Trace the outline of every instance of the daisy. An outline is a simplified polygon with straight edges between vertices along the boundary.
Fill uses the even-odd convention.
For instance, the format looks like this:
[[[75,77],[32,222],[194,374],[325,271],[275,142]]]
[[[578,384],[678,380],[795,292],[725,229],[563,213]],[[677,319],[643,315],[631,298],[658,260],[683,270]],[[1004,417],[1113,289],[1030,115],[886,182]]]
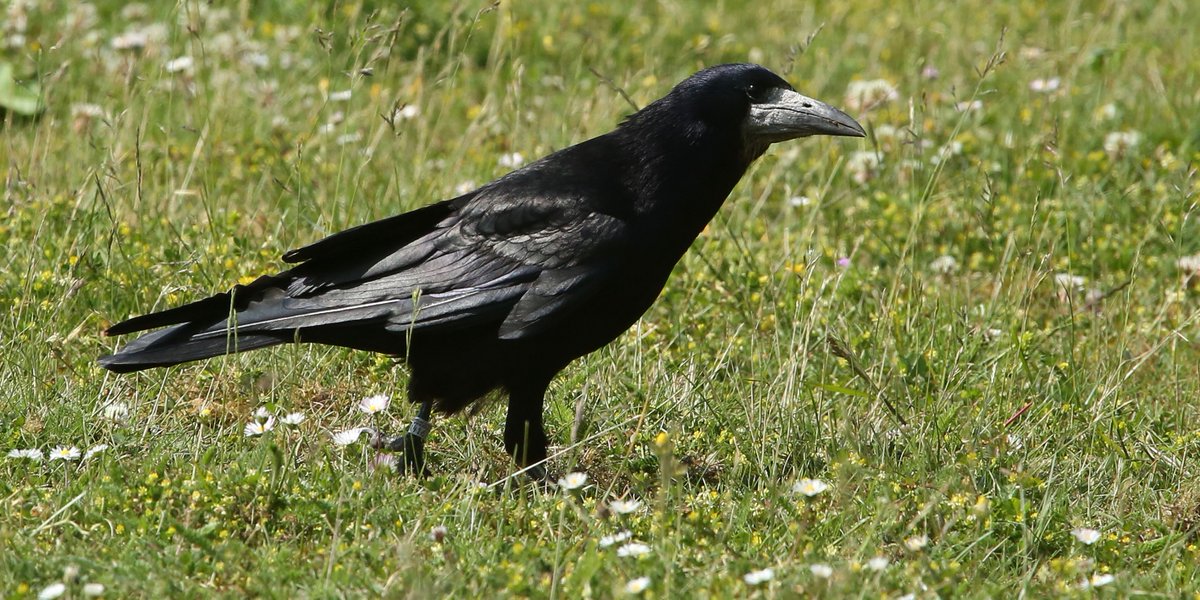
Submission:
[[[363,432],[368,429],[364,427],[358,427],[332,434],[332,439],[335,444],[339,446],[347,446],[356,443]]]
[[[447,526],[442,525],[437,526],[433,527],[430,533],[430,538],[436,543],[441,543],[445,538],[448,532]]]
[[[936,273],[948,275],[958,272],[959,266],[957,259],[953,256],[948,255],[944,255],[935,259],[930,263],[929,268]]]
[[[129,406],[123,402],[117,401],[105,405],[101,414],[107,420],[119,423],[125,422],[129,415]]]
[[[287,425],[294,426],[300,425],[307,418],[302,412],[293,412],[287,414],[280,419],[281,422]]]
[[[93,583],[88,583],[83,586],[82,591],[83,595],[87,597],[97,597],[102,595],[105,591],[105,587],[102,583],[91,582]]]
[[[854,112],[865,111],[895,100],[899,97],[897,89],[886,80],[876,79],[877,80],[855,81],[851,82],[847,88],[845,101],[848,109]]]
[[[650,586],[651,580],[647,575],[630,580],[624,587],[625,593],[634,595],[639,594],[646,590]]]
[[[109,448],[108,444],[99,444],[90,448],[84,453],[83,458],[85,461],[89,459],[93,456]]]
[[[927,535],[911,536],[904,540],[904,544],[910,551],[917,552],[924,548],[928,545],[929,539]]]
[[[410,120],[416,118],[420,113],[420,109],[415,105],[411,104],[407,104],[394,112],[394,117],[404,120]]]
[[[639,542],[631,542],[619,548],[616,554],[620,557],[640,557],[649,554],[651,550],[649,546]]]
[[[36,462],[41,461],[44,456],[43,452],[39,449],[13,449],[6,455],[10,458],[17,459],[29,459]]]
[[[1107,134],[1104,140],[1103,145],[1104,150],[1110,157],[1117,158],[1125,155],[1130,151],[1136,148],[1141,142],[1141,134],[1136,131],[1118,131]]]
[[[773,569],[768,567],[763,569],[749,572],[743,576],[743,581],[750,585],[759,585],[772,579],[774,575]]]
[[[628,514],[638,511],[642,506],[642,501],[635,499],[629,500],[614,500],[609,505],[613,512],[620,514]]]
[[[367,414],[375,414],[386,410],[390,404],[390,397],[381,394],[366,397],[361,400],[359,404],[360,411]]]
[[[523,155],[517,152],[502,154],[498,160],[498,165],[505,168],[515,169],[521,167],[525,162]]]
[[[1029,85],[1031,91],[1042,93],[1048,93],[1058,90],[1061,84],[1061,79],[1057,77],[1051,77],[1053,78],[1044,79],[1040,78],[1032,80]]]
[[[853,180],[860,184],[865,183],[874,177],[878,172],[882,161],[879,155],[872,151],[857,151],[852,153],[846,161],[846,170],[850,173]]]
[[[793,486],[793,492],[801,494],[808,497],[812,497],[820,494],[828,489],[829,485],[818,479],[806,479],[798,480]]]
[[[62,596],[66,590],[66,585],[61,582],[56,582],[44,588],[37,596],[38,600],[53,600]]]
[[[72,446],[68,447],[64,446],[59,446],[50,451],[50,460],[57,460],[72,461],[77,460],[82,456],[79,448]]]
[[[148,37],[146,33],[139,31],[128,31],[111,39],[111,46],[117,50],[140,50],[146,46],[148,42]]]
[[[614,535],[607,535],[600,538],[597,545],[601,548],[606,548],[618,543],[620,543],[630,539],[632,534],[627,529]]]
[[[190,56],[182,56],[166,62],[165,69],[168,73],[173,73],[186,72],[192,69],[194,62]]]
[[[352,90],[345,90],[334,92],[329,95],[329,100],[332,102],[336,102],[347,101],[351,99],[352,95]]]
[[[872,558],[867,561],[867,567],[874,571],[883,571],[890,565],[890,559],[883,556],[878,556]]]
[[[1071,530],[1071,535],[1081,543],[1087,545],[1091,545],[1097,542],[1101,537],[1101,532],[1095,529],[1082,527]]]
[[[264,406],[260,406],[251,414],[255,419],[261,421],[266,420],[271,417],[269,410]]]
[[[1093,574],[1090,579],[1086,579],[1080,582],[1079,587],[1082,589],[1098,588],[1099,587],[1105,586],[1115,581],[1115,576],[1107,573],[1101,574]]]
[[[830,578],[833,573],[832,567],[826,564],[819,563],[817,564],[810,565],[810,570],[814,576],[824,579]]]
[[[578,489],[585,485],[588,476],[584,473],[574,472],[567,474],[564,478],[559,479],[558,484],[563,488],[567,490],[573,490]]]
[[[244,435],[247,437],[252,437],[259,436],[273,429],[274,425],[274,417],[269,417],[264,421],[256,421],[248,423],[244,426]]]

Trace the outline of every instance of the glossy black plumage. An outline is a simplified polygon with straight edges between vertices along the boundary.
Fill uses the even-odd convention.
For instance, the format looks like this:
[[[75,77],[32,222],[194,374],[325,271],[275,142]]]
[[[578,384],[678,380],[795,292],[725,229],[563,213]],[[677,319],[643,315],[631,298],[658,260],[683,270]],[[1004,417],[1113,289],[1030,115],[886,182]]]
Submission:
[[[788,84],[769,71],[753,65],[725,65],[701,71],[623,122],[616,130],[554,153],[465,195],[344,231],[283,256],[295,267],[205,300],[125,321],[107,330],[110,336],[161,327],[98,361],[112,371],[132,371],[294,341],[330,344],[408,357],[410,400],[435,403],[439,410],[452,413],[498,387],[511,396],[504,444],[521,465],[544,460],[546,441],[541,419],[543,395],[552,377],[574,359],[606,345],[636,321],[657,297],[677,261],[713,216],[751,162],[775,141],[809,134],[861,135],[861,128],[835,109],[813,132],[779,134],[777,124],[766,119],[774,137],[750,133],[751,106],[763,89],[792,90]]]

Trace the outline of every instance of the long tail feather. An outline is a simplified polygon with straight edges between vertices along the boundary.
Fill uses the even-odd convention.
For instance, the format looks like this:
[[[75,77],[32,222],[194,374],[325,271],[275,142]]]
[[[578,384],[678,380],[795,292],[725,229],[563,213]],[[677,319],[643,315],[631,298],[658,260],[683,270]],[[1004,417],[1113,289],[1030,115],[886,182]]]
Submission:
[[[196,339],[191,335],[197,329],[187,324],[182,324],[147,334],[135,340],[114,354],[100,357],[97,362],[104,368],[120,373],[173,365],[231,353],[246,351],[287,342],[288,338],[278,334],[273,335],[260,333],[245,335],[232,335],[220,338]]]

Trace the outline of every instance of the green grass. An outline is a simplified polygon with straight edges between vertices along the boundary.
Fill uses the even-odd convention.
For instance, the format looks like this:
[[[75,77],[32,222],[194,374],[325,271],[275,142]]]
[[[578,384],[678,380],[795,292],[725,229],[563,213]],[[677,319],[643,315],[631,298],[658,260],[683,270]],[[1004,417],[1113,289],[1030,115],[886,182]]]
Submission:
[[[0,129],[4,176],[0,271],[0,449],[110,446],[83,462],[0,460],[0,594],[28,598],[78,567],[69,595],[80,597],[83,581],[103,583],[108,597],[612,597],[643,575],[654,597],[839,597],[1192,596],[1200,592],[1200,411],[1200,292],[1175,261],[1200,252],[1195,166],[1200,158],[1198,10],[1188,2],[873,2],[567,3],[555,1],[428,3],[404,11],[385,3],[242,3],[225,11],[194,1],[122,14],[121,3],[102,0],[92,20],[70,1],[48,1],[28,10],[23,40],[0,55],[20,76],[40,82],[47,110],[36,120],[7,114]],[[504,173],[497,159],[513,151],[529,159],[611,129],[630,109],[617,87],[642,106],[701,66],[750,58],[781,72],[805,94],[845,107],[851,81],[885,79],[899,91],[892,102],[855,114],[872,133],[870,140],[814,139],[777,146],[755,165],[680,265],[657,304],[619,341],[569,367],[552,386],[547,410],[558,472],[586,471],[589,485],[574,492],[538,489],[515,477],[500,442],[502,411],[492,402],[474,415],[438,420],[429,445],[435,476],[420,482],[373,470],[367,449],[333,447],[328,433],[364,423],[356,402],[378,392],[398,399],[377,423],[398,432],[413,411],[401,399],[407,374],[388,357],[310,346],[287,347],[118,378],[92,363],[118,343],[99,334],[110,321],[185,302],[281,267],[279,254],[343,228],[429,203]],[[304,424],[248,439],[241,429],[258,406],[307,414]],[[598,540],[627,528],[651,552],[624,558]],[[142,52],[113,50],[114,36],[160,23]],[[831,486],[811,499],[792,492],[792,483],[812,476]],[[1124,151],[1104,150],[1107,135],[1139,131],[1140,142]],[[622,496],[644,501],[632,515],[607,514],[605,503]],[[1104,572],[1116,577],[1103,588],[1081,591],[1079,581]],[[1082,289],[1061,292],[1055,275],[1086,276]],[[1094,546],[1074,540],[1077,526],[1103,531]],[[767,566],[775,578],[753,587],[742,576]],[[381,119],[404,104],[418,107],[416,119]],[[125,422],[104,418],[113,401],[129,406]],[[882,160],[872,172],[856,172],[865,150]],[[166,61],[187,55],[192,69],[171,74]],[[958,268],[944,274],[930,265],[945,254]],[[77,116],[80,103],[97,104],[104,116]],[[1054,78],[1057,90],[1034,92],[1030,82]],[[891,558],[881,573],[864,567],[876,555]],[[0,25],[12,40],[19,6]],[[812,564],[832,566],[829,580],[813,575]]]

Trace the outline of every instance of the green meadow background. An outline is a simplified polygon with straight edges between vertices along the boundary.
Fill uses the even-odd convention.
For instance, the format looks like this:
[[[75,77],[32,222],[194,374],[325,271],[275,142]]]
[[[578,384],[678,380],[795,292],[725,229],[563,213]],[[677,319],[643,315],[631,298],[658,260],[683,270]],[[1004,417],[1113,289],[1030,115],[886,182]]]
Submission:
[[[1191,2],[820,2],[477,2],[193,2],[135,4],[10,0],[0,21],[0,195],[0,451],[41,450],[43,460],[0,456],[0,596],[141,597],[419,598],[440,597],[679,598],[1196,597],[1200,552],[1200,257],[1196,167],[1200,154],[1200,7]],[[482,403],[474,414],[437,419],[428,448],[433,476],[420,481],[391,474],[365,445],[334,446],[330,433],[370,423],[398,433],[414,411],[403,399],[407,373],[389,357],[300,345],[118,377],[92,362],[121,343],[100,334],[113,321],[202,297],[281,267],[279,254],[338,230],[455,195],[541,155],[602,133],[700,67],[734,61],[759,61],[806,94],[846,109],[871,133],[866,140],[816,138],[777,145],[756,163],[678,268],[658,302],[625,336],[567,369],[550,388],[547,411],[556,474],[587,473],[577,490],[531,485],[502,451],[502,402]],[[257,408],[306,418],[255,437],[243,435]],[[394,400],[386,412],[362,415],[359,400],[380,393]],[[810,477],[828,485],[812,497],[794,489]],[[628,515],[612,509],[617,498],[641,502]]]

